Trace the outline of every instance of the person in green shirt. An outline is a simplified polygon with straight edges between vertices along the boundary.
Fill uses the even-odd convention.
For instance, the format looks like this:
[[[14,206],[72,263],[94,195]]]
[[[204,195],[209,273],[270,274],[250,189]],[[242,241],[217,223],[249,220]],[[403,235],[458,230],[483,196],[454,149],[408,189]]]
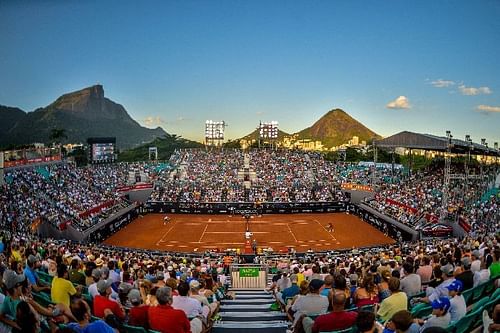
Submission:
[[[498,248],[493,251],[493,261],[489,268],[490,272],[490,278],[494,278],[500,275],[500,248],[499,250]]]
[[[390,319],[391,319],[394,314],[402,310],[407,310],[408,300],[406,293],[400,291],[400,279],[393,277],[391,277],[388,282],[389,289],[392,295],[383,300],[377,312],[377,314],[383,322],[385,322]]]
[[[20,327],[16,321],[17,307],[21,301],[22,289],[22,283],[24,282],[25,278],[24,274],[18,274],[11,270],[6,270],[3,275],[3,284],[7,292],[7,294],[2,305],[0,309],[0,321],[9,326],[16,329],[20,330]]]

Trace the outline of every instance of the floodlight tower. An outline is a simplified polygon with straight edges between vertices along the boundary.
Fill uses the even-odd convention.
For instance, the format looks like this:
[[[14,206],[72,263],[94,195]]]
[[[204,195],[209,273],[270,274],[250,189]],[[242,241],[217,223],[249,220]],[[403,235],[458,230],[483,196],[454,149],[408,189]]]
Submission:
[[[377,165],[377,155],[376,138],[373,138],[372,142],[373,146],[373,160],[374,166],[373,164],[372,181],[372,189],[375,193],[376,191]]]
[[[498,162],[499,150],[499,146],[498,142],[494,142],[495,156],[495,168],[498,169]]]
[[[464,158],[465,182],[465,192],[466,194],[468,189],[469,175],[469,168],[471,151],[473,146],[472,145],[472,141],[470,135],[466,135],[465,138],[466,143],[468,148],[468,153],[467,157]]]
[[[449,190],[450,184],[451,159],[452,139],[453,137],[450,130],[446,131],[447,143],[447,147],[445,155],[445,163],[444,178],[444,182],[442,198],[442,207],[441,218],[442,220],[446,217],[448,209]]]

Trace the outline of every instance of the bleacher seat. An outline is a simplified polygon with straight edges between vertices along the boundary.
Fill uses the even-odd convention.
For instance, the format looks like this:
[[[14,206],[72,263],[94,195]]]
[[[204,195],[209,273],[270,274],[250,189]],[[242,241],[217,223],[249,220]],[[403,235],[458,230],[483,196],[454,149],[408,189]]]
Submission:
[[[447,332],[454,333],[465,333],[470,332],[479,317],[481,316],[482,312],[482,308],[478,308],[477,310],[469,312],[466,315],[456,322],[452,324],[447,327]]]

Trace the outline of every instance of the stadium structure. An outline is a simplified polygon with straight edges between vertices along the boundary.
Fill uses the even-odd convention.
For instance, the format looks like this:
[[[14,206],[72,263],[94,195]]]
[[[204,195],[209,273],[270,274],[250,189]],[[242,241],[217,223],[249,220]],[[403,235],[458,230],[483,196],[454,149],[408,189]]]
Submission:
[[[0,222],[2,227],[3,277],[4,291],[10,299],[26,292],[13,290],[26,279],[19,272],[24,269],[36,311],[44,313],[56,305],[59,330],[68,329],[73,318],[54,291],[60,278],[68,278],[77,288],[70,292],[72,303],[83,297],[89,305],[93,320],[104,320],[121,332],[170,331],[153,320],[135,322],[135,307],[142,303],[154,308],[165,296],[160,291],[166,285],[176,291],[172,306],[185,311],[191,332],[358,332],[364,323],[360,318],[385,324],[399,311],[405,311],[415,318],[426,318],[437,309],[446,314],[448,296],[462,295],[466,311],[447,321],[443,328],[450,332],[468,332],[481,328],[483,311],[490,314],[500,301],[498,282],[500,271],[499,224],[500,176],[498,148],[455,138],[448,131],[446,137],[404,132],[373,142],[374,160],[357,163],[327,160],[321,153],[279,149],[224,149],[220,144],[225,122],[206,122],[207,144],[217,148],[176,150],[167,161],[116,163],[115,138],[92,138],[92,164],[80,168],[63,156],[58,148],[35,147],[0,153]],[[408,166],[378,163],[376,150],[404,150],[410,157]],[[411,157],[417,152],[434,158],[424,170],[412,170]],[[100,296],[121,310],[110,318],[99,310]],[[395,295],[405,300],[388,311],[389,299]],[[188,294],[195,309],[190,313],[183,305]],[[2,309],[1,325],[14,325],[5,316]],[[66,265],[70,266],[70,276],[64,275]]]

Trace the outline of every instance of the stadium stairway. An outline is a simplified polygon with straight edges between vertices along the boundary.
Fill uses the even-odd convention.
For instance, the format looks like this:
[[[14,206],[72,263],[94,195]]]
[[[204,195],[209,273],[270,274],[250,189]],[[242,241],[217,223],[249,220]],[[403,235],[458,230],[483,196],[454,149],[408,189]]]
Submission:
[[[287,329],[288,325],[286,316],[283,312],[270,310],[270,306],[274,303],[274,296],[260,289],[231,289],[235,296],[233,300],[222,300],[219,315],[220,313],[221,320],[214,323],[211,333],[228,333],[232,332],[237,333],[285,333]]]

